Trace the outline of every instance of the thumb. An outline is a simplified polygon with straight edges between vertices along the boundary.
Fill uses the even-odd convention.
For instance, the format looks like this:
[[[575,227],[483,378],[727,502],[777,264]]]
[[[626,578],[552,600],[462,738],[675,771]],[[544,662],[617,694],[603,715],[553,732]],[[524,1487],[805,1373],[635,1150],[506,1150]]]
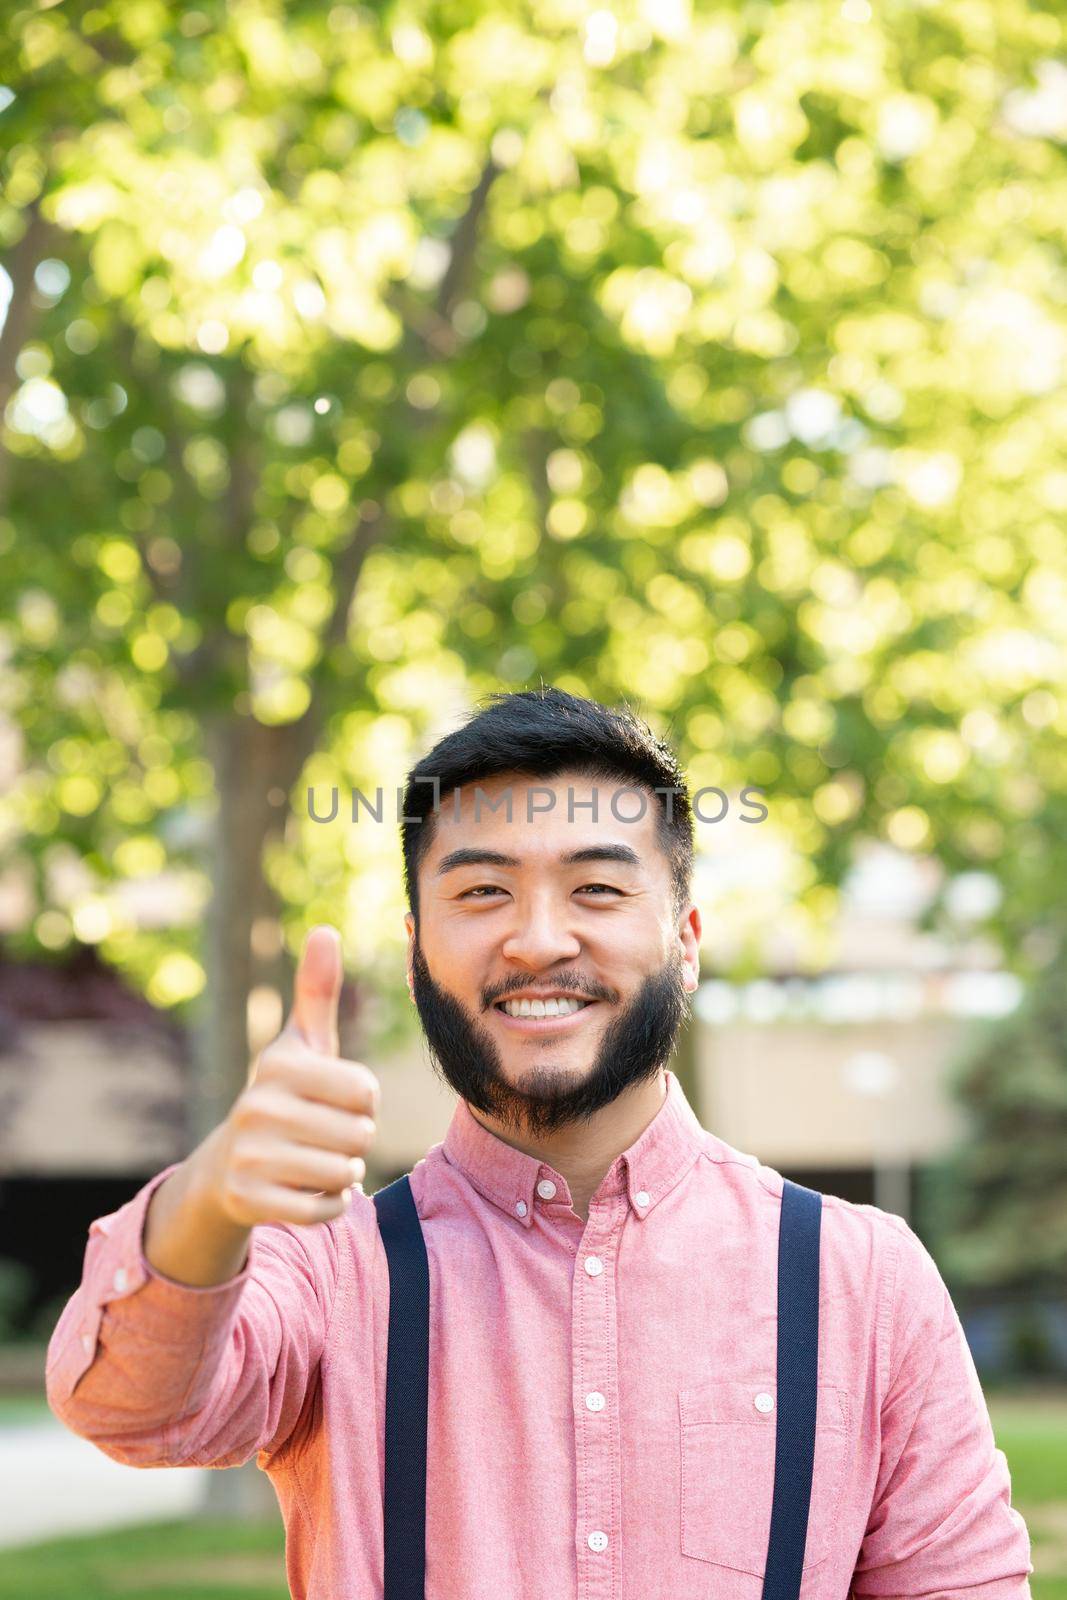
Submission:
[[[307,936],[294,979],[293,1002],[289,1021],[299,1032],[311,1048],[335,1056],[339,1049],[338,1026],[338,1003],[343,980],[341,936],[332,925],[322,924],[313,928]]]

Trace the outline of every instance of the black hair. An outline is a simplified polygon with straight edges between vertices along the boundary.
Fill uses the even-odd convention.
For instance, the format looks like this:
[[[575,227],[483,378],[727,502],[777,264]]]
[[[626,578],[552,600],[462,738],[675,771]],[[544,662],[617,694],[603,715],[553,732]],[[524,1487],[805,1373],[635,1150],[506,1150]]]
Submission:
[[[673,750],[627,707],[613,709],[544,684],[537,690],[492,693],[462,726],[443,737],[408,773],[401,826],[405,884],[411,913],[418,922],[417,870],[432,844],[435,804],[442,809],[448,796],[458,788],[508,773],[551,779],[569,770],[596,779],[633,783],[650,792],[658,809],[657,840],[669,859],[676,915],[680,915],[689,895],[693,858],[693,832],[687,785]]]

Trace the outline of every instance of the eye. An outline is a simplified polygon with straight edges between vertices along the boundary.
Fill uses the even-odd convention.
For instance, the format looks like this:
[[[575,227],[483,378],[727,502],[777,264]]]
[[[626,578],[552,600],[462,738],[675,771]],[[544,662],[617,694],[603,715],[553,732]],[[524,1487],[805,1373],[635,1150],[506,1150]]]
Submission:
[[[582,887],[578,892],[587,893],[597,889],[604,889],[611,894],[619,894],[622,892],[615,887],[602,884],[589,884]]]
[[[487,890],[490,894],[504,892],[498,886],[486,885],[482,885],[466,890],[457,897],[461,899],[479,895],[483,890]]]

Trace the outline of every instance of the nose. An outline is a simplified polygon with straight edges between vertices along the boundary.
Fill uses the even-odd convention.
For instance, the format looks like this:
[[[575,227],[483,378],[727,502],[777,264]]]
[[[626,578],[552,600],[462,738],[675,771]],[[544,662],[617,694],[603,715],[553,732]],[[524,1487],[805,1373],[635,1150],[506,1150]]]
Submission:
[[[581,952],[581,942],[568,924],[568,907],[551,896],[535,896],[525,903],[516,902],[513,922],[502,944],[501,953],[505,959],[541,973],[561,961],[575,959]]]

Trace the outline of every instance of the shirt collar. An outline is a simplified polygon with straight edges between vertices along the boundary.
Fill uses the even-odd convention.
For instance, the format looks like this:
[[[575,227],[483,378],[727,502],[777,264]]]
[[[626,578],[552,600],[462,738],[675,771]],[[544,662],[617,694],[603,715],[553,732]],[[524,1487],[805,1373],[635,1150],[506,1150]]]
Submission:
[[[565,1178],[548,1163],[517,1149],[486,1129],[472,1114],[465,1100],[460,1098],[442,1144],[444,1157],[463,1172],[474,1187],[485,1197],[528,1228],[533,1223],[535,1206],[569,1208],[572,1198]],[[675,1074],[666,1068],[667,1093],[660,1108],[638,1139],[615,1159],[592,1198],[598,1202],[625,1191],[632,1214],[642,1219],[679,1182],[711,1140],[689,1103]]]

